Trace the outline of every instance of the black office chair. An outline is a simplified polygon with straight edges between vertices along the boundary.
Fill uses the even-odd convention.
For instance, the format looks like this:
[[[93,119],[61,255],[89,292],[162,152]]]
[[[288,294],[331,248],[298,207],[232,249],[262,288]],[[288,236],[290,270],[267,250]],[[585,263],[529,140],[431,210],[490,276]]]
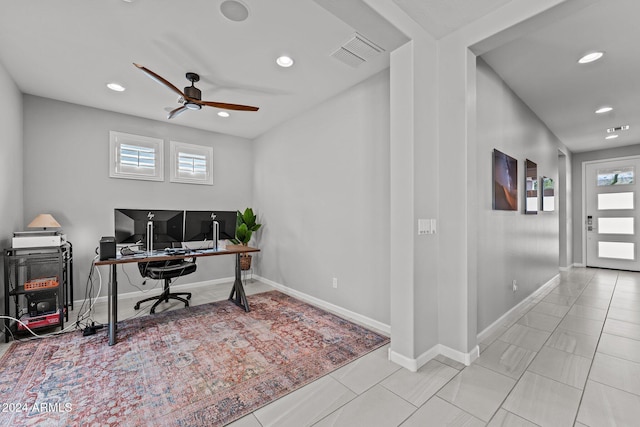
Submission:
[[[187,292],[171,293],[170,288],[171,279],[193,273],[196,269],[195,258],[191,260],[179,259],[172,260],[147,262],[138,264],[141,276],[157,280],[164,280],[163,292],[159,295],[147,298],[137,302],[134,307],[137,311],[140,307],[140,304],[148,301],[157,300],[150,309],[150,313],[155,313],[155,308],[163,301],[167,302],[171,299],[179,300],[185,304],[185,308],[189,306],[188,300],[191,299],[191,293]],[[186,295],[186,299],[181,297]]]

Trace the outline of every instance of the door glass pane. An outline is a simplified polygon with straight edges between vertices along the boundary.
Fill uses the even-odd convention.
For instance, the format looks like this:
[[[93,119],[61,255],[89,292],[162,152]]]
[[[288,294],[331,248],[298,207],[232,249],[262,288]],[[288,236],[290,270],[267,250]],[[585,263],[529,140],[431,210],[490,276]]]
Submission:
[[[635,244],[627,242],[609,242],[599,241],[598,244],[598,257],[603,258],[617,259],[626,260],[634,260]]]
[[[634,217],[627,217],[625,218],[598,218],[598,234],[617,234],[634,235]]]
[[[634,192],[624,192],[622,193],[604,193],[598,194],[598,210],[627,210],[634,209]]]
[[[633,165],[628,167],[617,168],[601,169],[597,169],[597,186],[601,186],[624,185],[633,184],[634,180],[634,169]]]

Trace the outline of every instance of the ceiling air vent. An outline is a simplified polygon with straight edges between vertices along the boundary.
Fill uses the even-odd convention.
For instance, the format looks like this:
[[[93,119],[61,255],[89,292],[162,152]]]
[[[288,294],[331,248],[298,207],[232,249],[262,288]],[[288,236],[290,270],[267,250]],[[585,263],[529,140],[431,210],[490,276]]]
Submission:
[[[607,129],[607,133],[612,133],[620,131],[629,130],[630,126],[628,125],[622,125],[624,126],[620,126],[609,128]]]
[[[331,55],[333,57],[352,67],[356,67],[382,52],[385,50],[356,32],[353,37]]]

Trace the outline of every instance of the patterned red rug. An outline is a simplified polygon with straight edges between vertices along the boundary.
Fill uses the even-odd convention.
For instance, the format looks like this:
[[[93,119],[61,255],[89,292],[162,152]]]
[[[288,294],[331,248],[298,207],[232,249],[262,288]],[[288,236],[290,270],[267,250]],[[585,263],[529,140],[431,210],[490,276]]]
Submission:
[[[76,332],[45,339],[14,343],[0,361],[0,426],[36,425],[41,426],[112,425],[137,426],[214,426],[229,423],[290,392],[387,343],[389,339],[341,318],[276,291],[249,296],[252,312],[246,313],[228,301],[216,302],[119,322],[117,345],[109,347],[104,332],[87,338]]]

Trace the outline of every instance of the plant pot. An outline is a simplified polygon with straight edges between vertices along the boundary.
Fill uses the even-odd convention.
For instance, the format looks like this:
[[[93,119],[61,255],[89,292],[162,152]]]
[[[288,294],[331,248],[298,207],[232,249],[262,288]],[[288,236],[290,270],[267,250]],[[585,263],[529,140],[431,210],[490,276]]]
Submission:
[[[240,256],[240,264],[241,270],[249,270],[251,267],[252,256],[247,254],[244,254]]]

